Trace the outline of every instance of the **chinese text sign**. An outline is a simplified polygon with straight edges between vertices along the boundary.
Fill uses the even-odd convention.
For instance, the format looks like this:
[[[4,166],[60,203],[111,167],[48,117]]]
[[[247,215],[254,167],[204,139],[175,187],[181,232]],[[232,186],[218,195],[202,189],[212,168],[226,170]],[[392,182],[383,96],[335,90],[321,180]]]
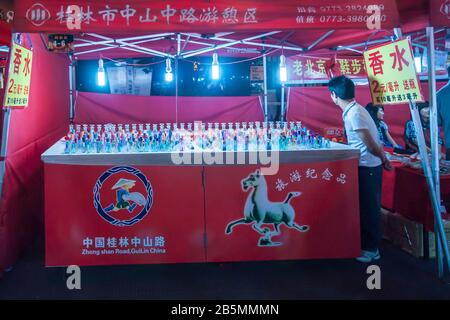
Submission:
[[[4,100],[4,107],[16,108],[27,107],[29,98],[32,63],[32,51],[25,48],[17,44],[13,44],[11,49],[8,79],[6,87],[6,92]]]
[[[384,104],[389,105],[406,103],[410,100],[417,102],[423,102],[423,97],[419,81],[416,72],[413,54],[409,40],[405,39],[390,43],[389,44],[374,48],[364,52],[364,56],[372,98],[373,104]]]

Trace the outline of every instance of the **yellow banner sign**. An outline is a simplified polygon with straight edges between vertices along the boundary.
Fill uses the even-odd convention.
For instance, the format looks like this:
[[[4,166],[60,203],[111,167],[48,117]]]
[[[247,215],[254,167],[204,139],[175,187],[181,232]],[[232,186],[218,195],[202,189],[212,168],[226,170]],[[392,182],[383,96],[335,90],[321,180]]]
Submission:
[[[6,86],[6,92],[4,100],[4,106],[12,108],[23,108],[28,106],[30,87],[32,63],[32,51],[25,48],[17,44],[13,44],[11,50],[7,85]]]
[[[368,50],[364,54],[365,63],[369,81],[373,103],[376,104],[390,105],[408,103],[409,100],[416,102],[424,102],[419,80],[416,72],[413,54],[409,39],[394,42]]]

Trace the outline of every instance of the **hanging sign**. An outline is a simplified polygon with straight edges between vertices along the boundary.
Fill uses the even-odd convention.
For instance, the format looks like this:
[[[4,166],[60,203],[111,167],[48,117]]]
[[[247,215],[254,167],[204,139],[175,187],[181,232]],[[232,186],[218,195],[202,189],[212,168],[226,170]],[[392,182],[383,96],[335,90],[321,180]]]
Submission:
[[[74,50],[74,37],[73,35],[65,34],[49,34],[48,37],[47,47],[49,51],[57,53],[65,53],[73,52]]]
[[[106,69],[110,88],[110,94],[117,94],[142,95],[147,96],[151,95],[152,71],[145,67],[127,66],[121,67],[110,67]]]
[[[264,67],[262,66],[250,66],[250,81],[264,81]]]
[[[299,55],[287,58],[288,80],[293,83],[306,80],[328,80],[334,76],[344,75],[350,78],[364,78],[367,76],[363,59],[359,57],[350,57],[333,59],[328,57],[321,57],[301,56]]]
[[[28,106],[31,80],[32,60],[32,51],[14,43],[13,42],[10,53],[8,78],[5,89],[4,107],[17,108],[24,108]]]
[[[364,52],[364,56],[373,103],[386,105],[403,104],[411,100],[415,102],[424,102],[418,77],[416,72],[413,53],[409,39],[404,39],[380,46],[376,47]]]

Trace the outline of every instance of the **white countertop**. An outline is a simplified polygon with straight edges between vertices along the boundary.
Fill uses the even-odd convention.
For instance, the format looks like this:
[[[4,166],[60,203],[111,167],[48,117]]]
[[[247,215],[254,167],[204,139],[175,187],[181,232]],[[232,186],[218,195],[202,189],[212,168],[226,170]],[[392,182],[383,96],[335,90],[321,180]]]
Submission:
[[[173,159],[180,159],[181,155],[178,151],[166,152],[134,152],[112,153],[84,153],[64,154],[65,145],[64,141],[60,140],[42,154],[41,158],[44,163],[49,164],[90,165],[159,165],[163,166],[180,165],[206,165],[202,157],[205,153],[212,154],[214,158],[218,158],[229,159],[226,157],[247,157],[244,159],[256,159],[260,151],[205,151],[200,150],[187,151],[183,154],[185,159],[190,157],[192,162],[179,164],[180,161],[173,161]],[[330,148],[318,149],[313,149],[302,146],[297,146],[289,150],[283,151],[262,151],[263,154],[273,158],[276,152],[278,152],[280,163],[308,163],[323,162],[359,158],[359,150],[346,145],[332,142]],[[254,164],[247,161],[243,164]],[[213,165],[225,165],[221,163]],[[239,165],[234,162],[233,165]]]

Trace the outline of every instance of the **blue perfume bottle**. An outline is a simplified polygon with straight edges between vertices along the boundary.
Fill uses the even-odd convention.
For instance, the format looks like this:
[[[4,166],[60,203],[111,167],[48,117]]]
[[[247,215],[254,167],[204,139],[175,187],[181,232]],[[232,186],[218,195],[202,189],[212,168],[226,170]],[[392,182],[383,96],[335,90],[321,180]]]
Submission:
[[[65,154],[69,154],[71,151],[71,142],[70,140],[66,140],[65,143],[64,155]]]

